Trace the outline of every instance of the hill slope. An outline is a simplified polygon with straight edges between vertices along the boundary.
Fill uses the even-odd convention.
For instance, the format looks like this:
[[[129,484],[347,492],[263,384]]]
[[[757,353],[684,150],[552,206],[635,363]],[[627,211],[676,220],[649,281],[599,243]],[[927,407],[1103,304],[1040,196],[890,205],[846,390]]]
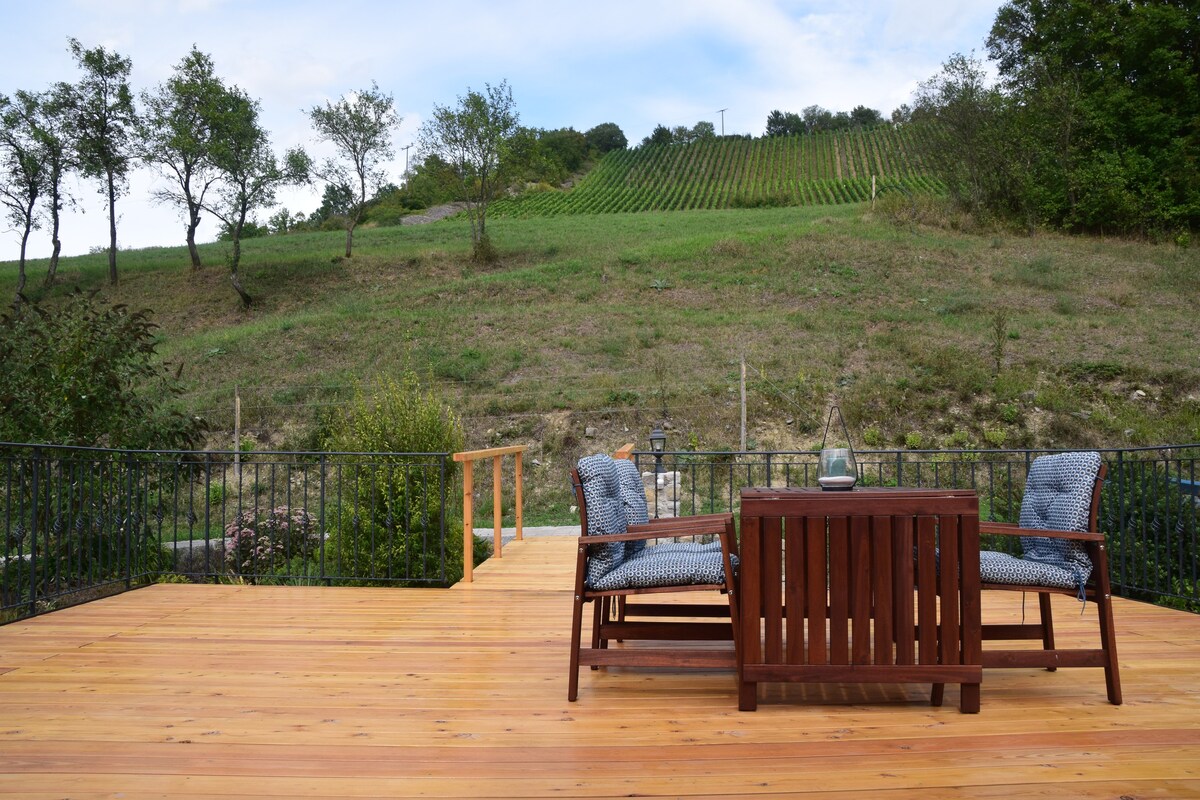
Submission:
[[[872,129],[757,139],[717,138],[684,145],[655,145],[610,152],[574,187],[565,191],[534,191],[496,202],[492,211],[498,216],[529,216],[670,210],[742,208],[771,206],[829,205],[870,200],[874,176],[877,191],[939,191],[938,183],[924,173],[912,147],[922,129],[918,126],[881,126]]]

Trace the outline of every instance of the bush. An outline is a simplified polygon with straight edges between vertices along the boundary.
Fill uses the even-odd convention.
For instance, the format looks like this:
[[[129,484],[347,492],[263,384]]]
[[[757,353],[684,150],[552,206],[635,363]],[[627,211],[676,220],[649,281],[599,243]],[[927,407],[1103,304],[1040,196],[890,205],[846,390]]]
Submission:
[[[323,537],[316,517],[304,509],[279,506],[260,516],[260,510],[256,508],[241,512],[225,529],[224,555],[228,566],[234,573],[249,576],[268,575],[282,567],[293,566],[295,561],[306,562],[318,552]]]
[[[458,464],[425,455],[461,451],[464,439],[459,419],[431,393],[423,390],[416,374],[408,370],[397,380],[389,379],[369,395],[360,387],[343,415],[331,421],[326,447],[333,451],[377,453],[374,462],[365,465],[360,458],[348,457],[343,474],[351,489],[342,496],[350,498],[336,510],[337,527],[331,532],[330,551],[339,571],[378,581],[428,581],[435,578],[451,584],[462,577],[462,518],[452,499],[441,494],[452,486]]]
[[[181,413],[168,405],[172,396],[180,392],[178,373],[156,359],[155,327],[147,310],[133,312],[121,304],[107,308],[96,304],[90,296],[77,291],[64,304],[52,310],[24,301],[0,319],[0,406],[6,410],[0,417],[0,441],[131,448],[192,449],[198,446],[207,427],[201,418]]]

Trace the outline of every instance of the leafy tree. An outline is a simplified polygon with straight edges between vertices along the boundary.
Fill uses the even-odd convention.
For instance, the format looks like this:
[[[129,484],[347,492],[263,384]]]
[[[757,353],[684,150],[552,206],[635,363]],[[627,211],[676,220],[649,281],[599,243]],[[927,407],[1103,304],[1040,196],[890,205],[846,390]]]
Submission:
[[[346,238],[345,257],[351,257],[353,233],[366,209],[367,201],[384,183],[383,163],[394,156],[393,133],[402,120],[395,114],[393,97],[382,92],[374,81],[370,89],[359,92],[351,97],[343,97],[336,102],[314,107],[307,112],[320,140],[333,144],[338,152],[338,159],[327,159],[316,174],[334,185],[352,187],[356,200],[345,213]]]
[[[6,410],[0,417],[0,441],[128,448],[190,449],[199,445],[206,426],[202,419],[173,410],[170,399],[180,391],[178,370],[156,360],[154,327],[148,311],[132,312],[124,306],[103,307],[78,291],[52,312],[32,303],[16,304],[0,321],[0,402]]]
[[[1020,131],[1014,130],[1005,114],[1006,99],[998,89],[988,85],[985,69],[977,58],[955,53],[943,66],[942,72],[921,84],[914,101],[914,117],[933,121],[927,136],[920,138],[922,159],[943,179],[953,199],[974,213],[1003,209],[1011,212],[1019,207],[1023,181],[1020,173],[1012,167],[1021,160],[1015,155],[1023,140]]]
[[[834,129],[834,118],[832,112],[818,105],[812,105],[802,109],[802,116],[807,132],[812,133]]]
[[[73,94],[72,88],[69,84],[59,83],[41,96],[41,112],[35,132],[44,151],[49,169],[44,196],[50,220],[52,250],[44,283],[48,287],[55,282],[61,250],[60,231],[62,209],[73,201],[63,186],[64,175],[77,169],[79,165],[73,144],[75,137],[72,100]]]
[[[1026,168],[1031,175],[1029,200],[1041,220],[1070,228],[1140,231],[1194,227],[1200,220],[1200,34],[1193,2],[1106,0],[1011,0],[1000,8],[987,42],[989,55],[995,60],[1010,103],[1008,111],[1030,135]]]
[[[143,161],[158,170],[168,181],[167,187],[154,192],[156,201],[180,206],[186,214],[186,240],[192,268],[201,268],[201,261],[195,239],[206,195],[219,176],[214,161],[214,140],[221,135],[222,115],[228,106],[226,87],[216,75],[211,57],[194,48],[176,65],[174,75],[151,92],[141,94],[145,114],[139,122],[139,154]]]
[[[651,134],[643,139],[641,143],[642,146],[671,144],[673,140],[672,130],[663,125],[659,124],[653,130]]]
[[[877,110],[869,108],[860,104],[850,111],[849,117],[851,126],[856,127],[868,127],[877,125],[883,122],[883,115]]]
[[[48,168],[46,154],[35,132],[39,124],[40,104],[37,96],[19,91],[14,99],[0,94],[0,201],[10,221],[20,233],[20,247],[18,265],[18,277],[15,293],[17,302],[21,302],[26,280],[26,254],[29,235],[38,222],[37,206],[39,198],[46,187]]]
[[[602,155],[612,150],[625,149],[628,144],[627,138],[619,126],[614,123],[608,122],[598,125],[588,130],[585,134],[589,147],[594,150],[597,154]]]
[[[205,208],[223,222],[233,248],[229,260],[231,285],[238,294],[244,308],[249,308],[253,300],[241,284],[239,270],[243,234],[249,223],[258,227],[250,217],[253,211],[274,205],[276,191],[281,186],[307,181],[310,165],[309,157],[300,149],[288,150],[281,165],[272,152],[267,133],[259,123],[259,105],[238,88],[229,90],[222,113],[221,135],[214,140],[214,164],[222,177],[214,201],[206,201]]]
[[[485,92],[468,90],[467,95],[459,97],[457,108],[435,105],[431,119],[422,126],[420,139],[427,166],[429,156],[436,156],[447,166],[446,179],[456,188],[459,198],[465,202],[472,229],[473,259],[486,262],[495,260],[496,254],[486,231],[486,214],[489,203],[505,189],[509,180],[521,165],[513,146],[518,130],[519,117],[507,81],[502,81],[498,87],[485,84]]]
[[[765,133],[767,137],[798,135],[808,132],[803,119],[797,114],[793,112],[783,112],[779,110],[773,110],[768,114]]]
[[[589,147],[586,135],[576,131],[572,128],[561,129],[538,132],[537,140],[544,153],[554,162],[560,166],[563,173],[568,174],[576,172],[581,168],[587,157]]]
[[[82,174],[86,177],[99,179],[108,204],[110,236],[109,254],[109,283],[115,285],[118,281],[116,254],[117,236],[115,204],[117,197],[125,191],[125,183],[131,164],[131,142],[136,130],[137,120],[132,93],[128,81],[131,68],[131,60],[101,46],[85,50],[78,40],[70,38],[69,48],[83,75],[74,87],[72,108],[77,151]]]

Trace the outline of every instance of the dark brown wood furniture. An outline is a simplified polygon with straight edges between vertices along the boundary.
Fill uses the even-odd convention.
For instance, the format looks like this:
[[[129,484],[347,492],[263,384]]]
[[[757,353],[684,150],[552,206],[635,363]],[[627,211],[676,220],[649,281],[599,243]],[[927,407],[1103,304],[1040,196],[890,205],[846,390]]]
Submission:
[[[758,682],[960,683],[962,712],[978,712],[982,674],[979,574],[978,501],[975,491],[859,488],[842,492],[802,488],[752,488],[741,491],[739,709],[756,710]],[[940,691],[932,699],[940,704]]]
[[[1118,706],[1122,701],[1111,598],[1110,578],[1104,535],[1098,531],[1098,513],[1102,486],[1107,469],[1097,456],[1094,481],[1091,486],[1090,508],[1087,512],[1087,531],[1069,531],[1023,528],[1013,524],[981,522],[980,534],[1047,538],[1081,542],[1092,565],[1091,574],[1082,589],[1082,597],[1096,605],[1099,622],[1099,648],[1083,649],[1056,648],[1051,609],[1051,594],[1079,597],[1080,589],[1022,583],[982,582],[982,589],[1033,592],[1039,596],[1039,621],[1004,624],[983,625],[983,640],[988,641],[1041,640],[1043,649],[1009,649],[986,647],[983,654],[983,665],[989,668],[1045,668],[1052,671],[1059,667],[1097,667],[1104,668],[1108,700]]]
[[[736,665],[736,600],[734,582],[737,547],[733,515],[728,513],[657,519],[641,524],[620,524],[621,533],[593,534],[587,498],[578,470],[572,470],[571,477],[581,520],[581,535],[578,540],[575,585],[574,589],[568,701],[578,699],[578,675],[580,666],[611,666],[734,669]],[[616,544],[688,539],[713,536],[718,542],[703,548],[706,552],[694,553],[702,545],[668,543],[648,546],[625,562],[625,567],[645,562],[645,569],[656,570],[672,560],[670,548],[683,558],[693,557],[717,564],[717,581],[691,580],[672,575],[661,578],[662,585],[620,586],[616,588],[596,588],[588,585],[588,563],[593,548]],[[728,595],[728,604],[680,603],[642,603],[625,605],[622,601],[633,596],[717,591]],[[581,647],[583,608],[586,603],[594,603],[590,647]],[[609,648],[609,644],[629,640],[664,640],[665,646],[621,646]],[[733,641],[734,648],[713,647],[712,642]],[[707,646],[675,646],[674,641],[703,643]],[[726,617],[722,622],[712,617]]]

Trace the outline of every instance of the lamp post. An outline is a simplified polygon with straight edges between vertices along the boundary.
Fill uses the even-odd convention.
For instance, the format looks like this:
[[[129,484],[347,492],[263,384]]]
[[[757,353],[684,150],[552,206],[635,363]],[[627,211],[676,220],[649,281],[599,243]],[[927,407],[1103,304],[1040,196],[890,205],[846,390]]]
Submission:
[[[665,448],[666,436],[660,427],[655,427],[649,435],[650,446],[655,459],[655,474],[662,474],[666,472],[662,462],[663,455]]]

